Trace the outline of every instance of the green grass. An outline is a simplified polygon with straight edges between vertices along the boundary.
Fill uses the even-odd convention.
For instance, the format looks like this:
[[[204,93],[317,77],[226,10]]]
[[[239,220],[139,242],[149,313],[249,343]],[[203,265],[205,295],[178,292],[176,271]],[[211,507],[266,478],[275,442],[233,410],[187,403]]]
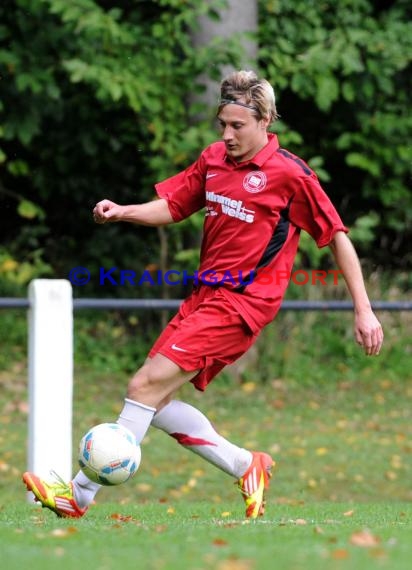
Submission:
[[[250,383],[237,384],[235,392],[225,378],[203,395],[188,387],[184,388],[182,396],[206,412],[224,435],[245,447],[268,449],[276,458],[278,465],[268,500],[266,517],[261,521],[244,524],[242,501],[230,478],[187,451],[161,432],[150,430],[142,446],[143,462],[135,478],[123,487],[103,489],[86,517],[78,521],[60,520],[48,511],[26,503],[20,476],[25,467],[26,412],[23,380],[10,377],[6,383],[3,376],[1,428],[0,533],[1,551],[9,569],[30,567],[34,570],[88,568],[103,570],[126,568],[207,570],[280,569],[293,570],[376,569],[407,570],[412,556],[412,492],[410,481],[412,462],[412,385],[410,379],[365,381],[318,386],[277,379],[263,386]],[[84,370],[76,380],[75,417],[75,441],[91,423],[114,418],[118,412],[124,384],[120,377],[101,376]]]
[[[241,517],[233,515],[231,502],[216,507],[206,501],[190,503],[184,501],[172,508],[169,503],[136,504],[125,507],[110,503],[93,507],[86,518],[79,521],[60,520],[36,507],[9,505],[1,512],[0,538],[2,546],[2,560],[7,562],[7,570],[30,568],[36,570],[86,568],[104,570],[123,568],[128,569],[165,570],[186,569],[195,570],[304,569],[331,570],[335,569],[366,570],[380,568],[408,570],[412,553],[411,533],[412,526],[410,505],[398,503],[359,504],[352,513],[353,505],[324,503],[277,507],[262,521],[245,523]]]
[[[412,429],[411,314],[383,314],[387,342],[380,358],[364,358],[351,338],[351,316],[347,314],[288,314],[281,315],[274,328],[268,328],[254,351],[242,363],[217,379],[204,395],[187,385],[180,396],[205,412],[224,436],[246,448],[268,450],[278,461],[264,520],[244,524],[242,500],[231,479],[183,448],[161,432],[150,430],[142,445],[142,464],[134,480],[118,488],[104,488],[86,517],[78,521],[57,519],[52,513],[27,503],[21,476],[26,467],[27,413],[27,376],[24,345],[17,335],[20,325],[5,339],[0,377],[0,550],[9,570],[25,568],[70,570],[88,568],[102,570],[132,569],[233,570],[324,570],[409,569],[412,556]],[[114,420],[120,410],[133,354],[144,352],[135,333],[129,350],[122,330],[106,340],[104,322],[95,341],[83,332],[78,333],[74,399],[74,448],[81,435],[94,423]],[[121,343],[122,359],[114,365],[117,337]],[[3,327],[12,328],[10,312]]]

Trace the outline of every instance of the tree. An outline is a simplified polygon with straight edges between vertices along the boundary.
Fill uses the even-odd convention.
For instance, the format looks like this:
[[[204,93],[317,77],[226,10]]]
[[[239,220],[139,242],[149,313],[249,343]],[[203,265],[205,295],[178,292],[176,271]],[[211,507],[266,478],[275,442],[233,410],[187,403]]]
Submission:
[[[157,235],[139,228],[113,225],[102,230],[91,222],[90,209],[103,195],[124,202],[147,200],[154,195],[153,183],[190,164],[202,147],[217,136],[210,117],[200,118],[205,111],[204,100],[189,95],[201,95],[209,79],[216,83],[225,68],[247,65],[243,48],[252,45],[256,2],[177,0],[124,0],[116,5],[110,0],[4,0],[0,5],[0,196],[2,211],[0,261],[0,293],[13,295],[35,275],[65,276],[73,265],[131,267],[139,271],[160,262]],[[303,156],[315,167],[347,222],[355,227],[363,254],[384,266],[402,267],[411,261],[410,246],[412,213],[410,143],[412,120],[409,110],[412,40],[409,3],[405,0],[386,2],[359,0],[291,3],[287,0],[258,1],[258,61],[260,70],[275,86],[282,120],[276,125],[283,145]],[[169,262],[186,264],[185,253],[201,226],[196,218],[172,229],[167,236],[178,256]],[[240,34],[231,34],[232,11],[240,18],[235,27]],[[95,284],[94,293],[113,295],[113,290],[104,291]],[[248,37],[241,28],[249,18]],[[115,293],[131,295],[127,289]]]
[[[211,64],[207,71],[200,74],[198,82],[206,87],[205,91],[200,94],[199,99],[207,105],[214,112],[219,94],[219,85],[222,75],[233,70],[233,63],[243,69],[256,69],[258,50],[257,40],[258,26],[258,11],[257,0],[251,0],[247,2],[240,0],[228,0],[223,2],[219,11],[199,15],[197,25],[191,34],[194,48],[209,46],[222,39],[234,42],[238,55],[238,62],[228,62],[225,66]]]
[[[134,267],[138,270],[158,260],[156,236],[141,229],[110,227],[103,232],[92,224],[90,211],[97,199],[106,196],[121,202],[140,201],[152,198],[154,181],[172,174],[195,157],[193,152],[213,136],[210,124],[188,125],[195,110],[188,106],[187,96],[193,89],[193,80],[211,59],[218,65],[229,57],[231,47],[222,40],[194,52],[187,30],[194,26],[199,13],[212,10],[215,2],[206,7],[193,0],[183,3],[173,0],[150,2],[124,1],[121,8],[113,8],[111,2],[88,0],[10,0],[0,5],[0,62],[2,81],[0,120],[1,197],[4,210],[10,214],[2,219],[3,269],[11,279],[12,287],[27,280],[19,274],[24,259],[29,261],[33,270],[30,277],[44,272],[44,264],[36,264],[36,260],[44,259],[49,263],[55,277],[66,277],[68,269],[74,265],[99,266],[107,263]],[[143,244],[136,257],[136,240]]]
[[[412,237],[412,195],[410,191],[412,116],[409,110],[409,96],[412,86],[412,29],[410,3],[404,0],[389,2],[373,2],[366,0],[350,0],[343,2],[295,2],[267,0],[259,3],[260,25],[260,64],[272,80],[279,94],[282,139],[309,159],[312,165],[319,168],[325,184],[348,223],[355,226],[359,250],[376,263],[388,267],[407,267],[412,260],[409,244]]]

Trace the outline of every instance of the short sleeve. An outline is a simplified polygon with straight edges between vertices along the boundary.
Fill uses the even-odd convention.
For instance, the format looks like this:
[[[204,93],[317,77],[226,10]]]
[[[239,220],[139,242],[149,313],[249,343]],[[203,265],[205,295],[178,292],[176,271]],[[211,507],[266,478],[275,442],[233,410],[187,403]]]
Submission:
[[[167,200],[170,212],[173,219],[176,223],[188,217],[205,206],[205,189],[204,184],[206,167],[203,155],[201,155],[198,160],[183,171],[155,185],[156,191],[159,197]]]
[[[315,174],[312,174],[306,177],[299,177],[296,181],[296,186],[290,203],[289,212],[289,218],[292,223],[298,227],[308,232],[316,242],[319,248],[323,247],[329,244],[338,230],[348,233],[348,229],[343,223],[335,207],[321,186]]]

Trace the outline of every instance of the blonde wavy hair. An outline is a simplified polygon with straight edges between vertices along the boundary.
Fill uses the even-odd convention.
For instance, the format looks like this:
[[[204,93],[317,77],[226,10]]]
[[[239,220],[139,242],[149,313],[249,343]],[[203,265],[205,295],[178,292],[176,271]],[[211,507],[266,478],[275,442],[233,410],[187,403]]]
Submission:
[[[279,116],[277,112],[274,89],[266,79],[259,78],[254,71],[241,70],[233,72],[222,80],[220,89],[221,97],[218,108],[218,114],[224,105],[232,103],[247,107],[254,111],[259,119],[269,119],[269,124],[275,121]]]

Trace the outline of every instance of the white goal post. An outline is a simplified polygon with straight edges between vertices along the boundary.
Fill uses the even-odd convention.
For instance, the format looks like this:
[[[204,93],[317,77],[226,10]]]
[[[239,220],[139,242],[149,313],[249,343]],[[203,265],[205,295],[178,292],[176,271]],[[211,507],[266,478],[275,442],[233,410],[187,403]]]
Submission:
[[[72,416],[73,382],[73,304],[71,283],[67,280],[45,279],[34,279],[29,286],[28,339],[29,414],[28,435],[28,469],[40,476],[50,480],[50,470],[56,471],[64,480],[70,480],[72,476]]]

